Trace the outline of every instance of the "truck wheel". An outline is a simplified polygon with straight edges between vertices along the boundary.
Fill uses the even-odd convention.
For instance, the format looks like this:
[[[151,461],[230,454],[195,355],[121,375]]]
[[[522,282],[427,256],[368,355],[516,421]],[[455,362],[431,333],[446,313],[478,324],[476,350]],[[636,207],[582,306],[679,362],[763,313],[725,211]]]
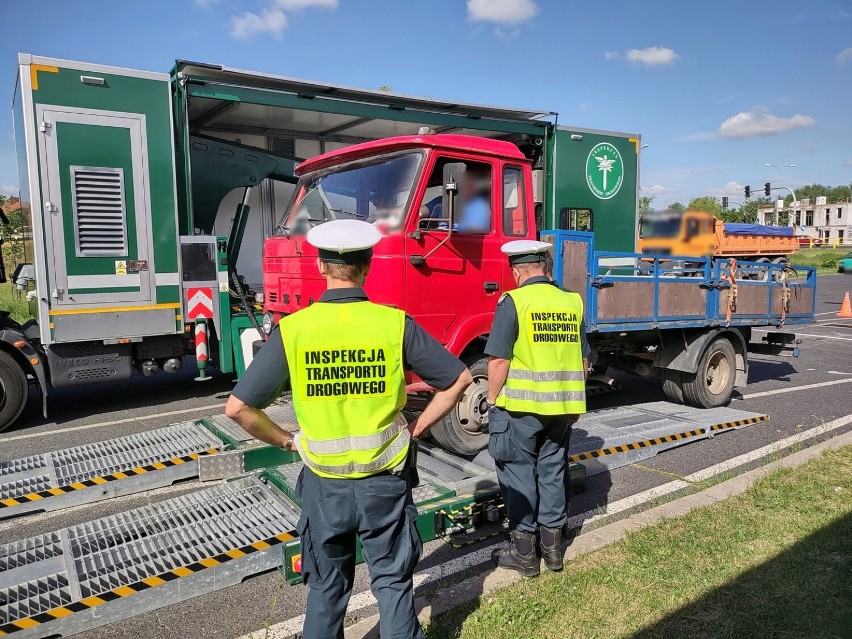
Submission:
[[[682,390],[685,402],[690,405],[702,408],[712,408],[722,406],[729,403],[734,388],[736,375],[736,356],[735,351],[731,343],[727,338],[721,337],[712,342],[706,349],[699,362],[698,371],[694,374],[683,374]]]
[[[20,415],[26,405],[28,398],[28,385],[25,373],[13,357],[4,351],[0,351],[0,433],[12,424]]]
[[[474,380],[453,410],[433,427],[430,432],[431,436],[440,447],[450,452],[463,455],[474,455],[487,446],[488,442],[486,401],[487,397],[487,368],[488,356],[479,355],[465,360]]]
[[[663,392],[669,401],[680,404],[684,404],[684,398],[682,386],[683,384],[683,374],[680,370],[662,369],[661,373]]]
[[[762,269],[753,275],[754,279],[761,282],[766,281],[769,277],[768,268],[766,269]],[[761,257],[755,261],[760,264],[770,264],[771,260],[765,257]]]

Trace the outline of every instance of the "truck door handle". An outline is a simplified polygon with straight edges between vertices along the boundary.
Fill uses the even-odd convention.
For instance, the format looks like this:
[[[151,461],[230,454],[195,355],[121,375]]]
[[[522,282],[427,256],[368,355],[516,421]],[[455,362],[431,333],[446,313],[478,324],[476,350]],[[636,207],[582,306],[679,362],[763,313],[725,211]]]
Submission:
[[[484,288],[486,292],[493,292],[499,290],[499,284],[496,282],[494,282],[489,281],[484,283]]]

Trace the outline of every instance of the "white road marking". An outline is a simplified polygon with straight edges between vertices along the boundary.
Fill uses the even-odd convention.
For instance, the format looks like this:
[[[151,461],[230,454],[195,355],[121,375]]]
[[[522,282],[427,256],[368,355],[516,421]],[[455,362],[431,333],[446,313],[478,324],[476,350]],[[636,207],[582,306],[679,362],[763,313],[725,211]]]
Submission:
[[[575,528],[581,525],[588,525],[599,520],[641,505],[677,491],[690,488],[690,482],[702,481],[761,458],[790,446],[842,427],[852,422],[852,413],[822,425],[712,466],[684,477],[687,481],[675,480],[607,505],[605,514],[594,510],[570,517],[568,521],[569,527]],[[414,584],[416,588],[454,574],[460,571],[489,562],[494,544],[425,570],[414,573]],[[267,639],[287,639],[302,630],[306,615],[299,615],[287,620],[244,636],[239,639],[248,639],[260,637]],[[351,614],[376,604],[376,599],[368,589],[352,596],[346,612]]]
[[[850,373],[846,372],[830,370],[829,370],[825,372],[829,374],[842,375],[850,375]]]
[[[796,337],[809,337],[823,339],[848,341],[852,341],[852,338],[848,337],[830,336],[828,335],[812,334],[796,333]]]
[[[837,311],[830,311],[828,312],[815,313],[814,315],[816,316],[829,315],[836,315]]]
[[[852,383],[852,377],[844,379],[828,381],[805,385],[759,392],[744,394],[739,399],[743,400],[753,398],[776,395],[822,387],[831,386],[841,384]]]
[[[8,437],[4,438],[0,437],[0,442],[7,442],[31,439],[41,437],[55,435],[59,433],[65,433],[85,430],[102,427],[128,423],[136,421],[148,420],[163,417],[201,411],[205,411],[220,410],[224,408],[224,403],[210,405],[151,414],[145,414],[135,417],[83,425],[69,428],[64,428],[60,427],[46,431]]]
[[[811,439],[840,428],[852,422],[852,413],[821,425],[762,447],[686,476],[687,480],[695,482],[705,480],[732,469],[762,458],[784,449],[797,443]]]

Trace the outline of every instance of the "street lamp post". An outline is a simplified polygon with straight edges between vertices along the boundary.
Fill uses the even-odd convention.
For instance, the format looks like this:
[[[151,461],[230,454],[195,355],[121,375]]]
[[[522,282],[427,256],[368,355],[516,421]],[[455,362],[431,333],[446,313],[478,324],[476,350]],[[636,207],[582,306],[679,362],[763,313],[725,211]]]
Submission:
[[[794,168],[797,166],[793,164],[783,165],[779,166],[771,163],[765,163],[765,167],[771,167],[776,168],[781,172],[783,168]],[[783,186],[785,187],[779,187],[787,190],[792,194],[793,202],[797,202],[797,198],[795,192],[789,187]],[[792,208],[792,202],[791,205]]]

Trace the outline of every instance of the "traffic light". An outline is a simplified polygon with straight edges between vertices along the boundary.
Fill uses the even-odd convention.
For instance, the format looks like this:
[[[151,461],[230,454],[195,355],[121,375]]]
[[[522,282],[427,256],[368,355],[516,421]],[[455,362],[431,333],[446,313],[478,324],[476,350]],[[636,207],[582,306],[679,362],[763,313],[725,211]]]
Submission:
[[[744,190],[745,196],[745,198],[750,198],[751,192],[750,186],[745,186]]]
[[[722,208],[727,209],[728,207],[728,197],[722,197]]]
[[[764,184],[764,193],[768,198],[771,194],[771,186],[769,182],[768,182]]]

